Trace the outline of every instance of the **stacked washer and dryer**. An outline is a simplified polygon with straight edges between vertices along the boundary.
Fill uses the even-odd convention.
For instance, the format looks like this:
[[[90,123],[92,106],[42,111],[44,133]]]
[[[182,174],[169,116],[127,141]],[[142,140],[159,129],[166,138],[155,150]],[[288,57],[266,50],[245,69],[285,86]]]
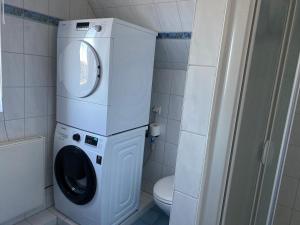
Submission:
[[[153,73],[156,33],[147,29],[116,19],[94,19],[90,20],[65,21],[61,22],[58,29],[57,124],[54,143],[54,191],[55,207],[60,211],[81,225],[115,225],[120,223],[138,209],[140,194],[145,134],[149,120],[152,80]]]

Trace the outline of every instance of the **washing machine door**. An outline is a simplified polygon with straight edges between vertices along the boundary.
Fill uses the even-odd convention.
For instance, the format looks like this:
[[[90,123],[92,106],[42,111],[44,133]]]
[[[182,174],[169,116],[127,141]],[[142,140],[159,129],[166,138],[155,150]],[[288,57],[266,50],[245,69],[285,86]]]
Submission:
[[[94,92],[98,85],[100,81],[100,70],[101,72],[100,60],[97,53],[93,47],[89,43],[80,40],[76,40],[69,43],[64,50],[60,58],[61,76],[62,81],[67,91],[73,96],[79,98],[84,98],[90,96]]]
[[[83,205],[89,203],[93,198],[96,192],[97,184],[96,174],[92,163],[87,154],[82,150],[76,146],[70,145],[62,148],[58,153],[55,159],[54,170],[56,181],[59,187],[65,196],[72,202],[78,205]]]

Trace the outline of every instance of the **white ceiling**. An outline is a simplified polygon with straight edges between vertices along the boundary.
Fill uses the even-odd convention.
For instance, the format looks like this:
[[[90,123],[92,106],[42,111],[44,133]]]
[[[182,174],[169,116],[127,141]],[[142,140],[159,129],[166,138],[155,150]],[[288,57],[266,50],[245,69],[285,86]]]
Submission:
[[[154,30],[160,32],[192,32],[192,27],[194,14],[195,4],[195,0],[88,0],[93,9],[96,16],[102,18],[113,17],[125,20],[129,22],[137,24]]]

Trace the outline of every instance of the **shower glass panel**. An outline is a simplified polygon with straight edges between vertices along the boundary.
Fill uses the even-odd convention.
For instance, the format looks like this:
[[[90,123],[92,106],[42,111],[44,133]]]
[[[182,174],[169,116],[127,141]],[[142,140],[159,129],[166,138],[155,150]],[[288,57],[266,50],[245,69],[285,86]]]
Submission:
[[[274,93],[280,81],[279,71],[284,50],[285,36],[287,25],[287,21],[292,0],[262,0],[257,11],[256,20],[257,26],[251,41],[252,42],[248,62],[248,66],[245,77],[245,82],[240,107],[232,156],[232,162],[229,175],[226,201],[224,204],[223,218],[222,222],[226,225],[245,225],[252,224],[251,219],[256,214],[252,207],[256,205],[256,197],[261,183],[261,179],[263,172],[263,166],[261,162],[262,155],[270,132],[270,127],[272,120],[272,110],[274,107]]]
[[[280,176],[278,180],[276,176],[277,171],[281,174],[279,171],[282,167],[281,165],[287,149],[283,144],[289,137],[284,135],[286,123],[288,119],[294,119],[288,117],[288,113],[290,102],[292,98],[292,94],[298,62],[300,47],[300,5],[299,1],[295,1],[293,5],[292,17],[289,39],[287,46],[287,53],[285,57],[281,80],[280,85],[276,93],[278,93],[275,109],[275,113],[272,124],[272,128],[269,140],[269,148],[266,157],[266,161],[262,177],[261,187],[258,195],[258,204],[256,210],[256,218],[255,225],[266,224],[271,225],[276,201],[271,197],[275,198],[280,184]]]

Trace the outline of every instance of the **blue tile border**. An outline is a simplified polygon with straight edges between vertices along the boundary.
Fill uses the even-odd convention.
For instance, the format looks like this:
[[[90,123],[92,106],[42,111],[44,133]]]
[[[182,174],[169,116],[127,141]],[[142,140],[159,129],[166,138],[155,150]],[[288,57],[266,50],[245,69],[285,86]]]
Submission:
[[[42,23],[44,23],[52,25],[57,26],[60,20],[60,19],[46,15],[36,12],[21,8],[7,4],[5,4],[4,7],[4,12],[7,14],[13,15],[15,16],[24,18],[36,21]]]
[[[7,15],[8,14],[28,19],[42,23],[53,25],[56,27],[61,19],[47,15],[32,11],[14,6],[8,4],[4,4],[4,11]],[[192,33],[190,32],[160,32],[162,33],[158,33],[157,39],[176,39],[180,40],[191,39]]]
[[[190,32],[165,32],[167,33],[162,32],[164,33],[159,33],[157,37],[157,39],[191,39],[192,33]]]

